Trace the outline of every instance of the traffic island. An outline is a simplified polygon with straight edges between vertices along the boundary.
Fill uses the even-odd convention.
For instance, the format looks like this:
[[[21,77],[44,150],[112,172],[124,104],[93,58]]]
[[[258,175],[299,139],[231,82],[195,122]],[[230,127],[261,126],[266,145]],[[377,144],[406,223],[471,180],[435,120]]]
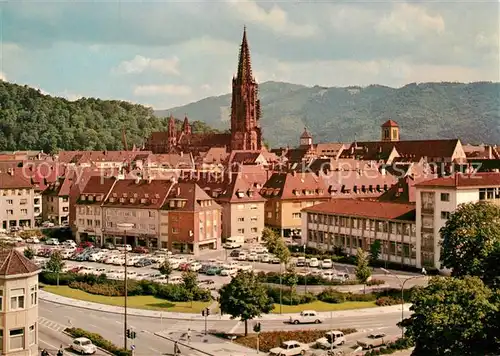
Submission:
[[[257,341],[259,344],[259,351],[268,352],[273,348],[278,347],[285,341],[293,340],[305,344],[310,344],[325,336],[325,330],[316,330],[308,329],[306,330],[278,331],[260,332],[257,340],[257,334],[250,334],[246,336],[242,334],[213,333],[213,335],[223,340],[230,340],[233,342],[249,348],[257,350]],[[347,335],[357,332],[357,330],[352,328],[346,329],[336,329]]]

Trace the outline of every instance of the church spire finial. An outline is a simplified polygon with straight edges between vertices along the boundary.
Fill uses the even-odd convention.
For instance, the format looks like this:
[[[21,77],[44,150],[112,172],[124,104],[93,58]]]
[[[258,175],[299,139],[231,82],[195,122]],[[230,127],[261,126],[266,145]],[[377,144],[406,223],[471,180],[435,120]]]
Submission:
[[[252,73],[250,54],[249,46],[248,44],[246,30],[246,26],[244,26],[243,36],[241,45],[240,49],[238,65],[237,80],[244,82],[251,81],[253,80]]]

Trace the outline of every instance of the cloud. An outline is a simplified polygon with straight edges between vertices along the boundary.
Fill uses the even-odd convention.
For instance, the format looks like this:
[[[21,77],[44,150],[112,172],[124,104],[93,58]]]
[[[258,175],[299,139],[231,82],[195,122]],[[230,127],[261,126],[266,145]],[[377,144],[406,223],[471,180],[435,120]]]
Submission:
[[[175,57],[168,59],[160,59],[148,58],[140,55],[136,55],[132,60],[122,62],[115,68],[112,70],[116,73],[133,74],[140,74],[148,70],[158,72],[164,74],[180,75],[179,66],[179,58]]]
[[[383,35],[390,35],[397,36],[408,39],[414,39],[422,35],[431,34],[438,35],[443,33],[445,29],[445,23],[443,18],[439,15],[430,15],[426,9],[414,4],[402,3],[395,3],[392,10],[389,14],[384,16],[376,26],[376,30]]]
[[[70,101],[75,101],[80,99],[84,96],[82,95],[73,93],[67,90],[65,90],[58,96],[61,96],[65,98]]]
[[[2,71],[0,71],[0,80],[7,81],[7,78],[4,72]]]
[[[134,88],[134,95],[139,96],[155,96],[167,94],[169,95],[184,96],[192,94],[192,90],[189,86],[183,85],[178,85],[166,84],[164,85],[141,85]]]
[[[281,35],[303,38],[314,36],[319,31],[313,24],[299,24],[291,21],[287,13],[282,8],[275,4],[267,11],[256,2],[252,0],[227,0],[227,2],[237,15],[239,15],[242,20],[251,22],[258,25],[262,25]]]

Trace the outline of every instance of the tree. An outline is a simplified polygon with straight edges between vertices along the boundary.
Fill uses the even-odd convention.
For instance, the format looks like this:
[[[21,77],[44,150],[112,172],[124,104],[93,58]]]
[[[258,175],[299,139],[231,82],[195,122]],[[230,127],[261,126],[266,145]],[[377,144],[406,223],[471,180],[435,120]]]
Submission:
[[[406,335],[412,338],[415,342],[415,349],[413,355],[420,356],[432,355],[436,356],[461,355],[466,356],[471,355],[484,356],[499,350],[500,345],[496,331],[491,323],[499,314],[498,293],[494,294],[478,277],[466,277],[462,279],[451,277],[433,277],[426,288],[416,288],[411,298],[413,315],[402,323],[406,328]]]
[[[296,273],[295,269],[293,266],[289,266],[284,276],[283,275],[284,283],[286,286],[290,287],[290,301],[293,301],[293,298],[294,290],[298,282],[298,277]]]
[[[198,276],[196,272],[192,271],[186,271],[182,273],[183,285],[186,291],[186,295],[187,295],[189,301],[191,301],[191,307],[193,302],[194,294],[198,287]]]
[[[34,249],[30,246],[28,246],[23,252],[25,257],[30,260],[34,259],[35,253]]]
[[[59,275],[64,267],[65,263],[60,252],[60,251],[55,250],[51,255],[46,265],[46,269],[52,273],[56,273],[57,277],[57,286],[59,286]]]
[[[159,272],[163,275],[165,275],[167,280],[167,284],[169,282],[169,278],[173,272],[174,268],[173,270],[172,265],[168,259],[164,259],[166,260],[161,264],[159,268]]]
[[[274,254],[276,249],[276,247],[280,238],[275,231],[267,227],[263,229],[262,234],[262,239],[264,242],[265,247],[267,248],[270,253]]]
[[[230,282],[222,287],[219,292],[220,296],[220,307],[222,313],[231,315],[232,318],[240,318],[245,324],[245,335],[248,335],[248,320],[251,320],[263,314],[269,313],[273,308],[273,300],[268,296],[266,288],[259,281],[257,276],[251,272],[242,272],[240,271]]]
[[[366,288],[366,284],[368,280],[371,275],[371,270],[369,266],[369,262],[368,255],[363,249],[359,248],[357,250],[356,261],[355,274],[358,281],[364,285],[364,288]]]
[[[494,263],[491,266],[491,260],[488,256],[497,254],[500,247],[500,207],[486,202],[480,202],[460,205],[456,211],[452,214],[440,231],[442,240],[441,247],[441,262],[443,266],[452,270],[452,276],[459,277],[468,276],[477,276],[484,280],[486,273],[496,275],[500,275],[500,263]],[[487,270],[493,266],[493,271]]]
[[[370,245],[370,260],[372,264],[377,261],[379,260],[381,251],[381,241],[377,239]]]

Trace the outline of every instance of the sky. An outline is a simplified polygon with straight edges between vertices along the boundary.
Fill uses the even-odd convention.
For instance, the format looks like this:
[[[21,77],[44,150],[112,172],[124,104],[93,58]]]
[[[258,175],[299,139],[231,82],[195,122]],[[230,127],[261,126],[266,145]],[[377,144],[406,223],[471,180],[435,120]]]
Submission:
[[[243,28],[246,24],[255,78],[260,82],[281,81],[314,86],[341,86],[378,84],[399,87],[409,83],[433,81],[499,81],[499,24],[500,12],[498,0],[484,1],[358,1],[286,0],[282,1],[224,0],[171,1],[165,0],[95,0],[91,1],[63,0],[40,1],[0,0],[0,79],[35,87],[46,93],[74,100],[82,96],[124,100],[164,109],[182,105],[210,96],[226,94],[231,91],[231,79],[235,72]]]

